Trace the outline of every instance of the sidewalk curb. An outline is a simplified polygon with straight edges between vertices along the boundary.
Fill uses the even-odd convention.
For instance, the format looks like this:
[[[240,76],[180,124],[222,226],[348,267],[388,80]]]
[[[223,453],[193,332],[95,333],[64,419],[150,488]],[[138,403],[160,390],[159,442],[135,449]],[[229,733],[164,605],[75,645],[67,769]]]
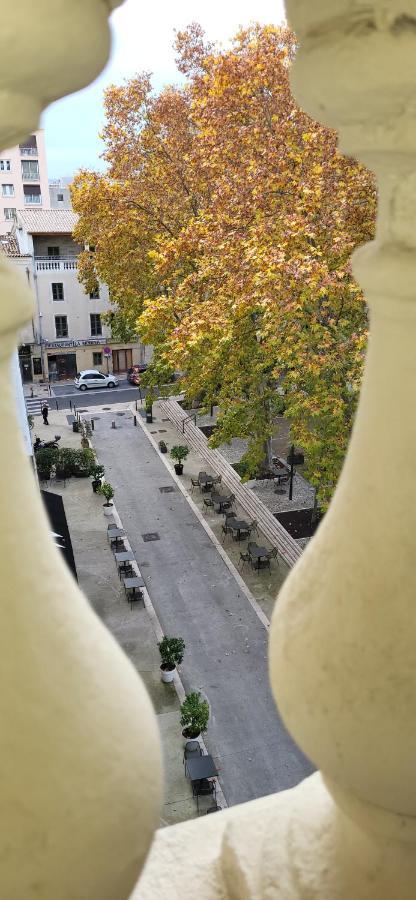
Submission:
[[[177,485],[200,523],[218,552],[246,598],[266,630],[269,631],[270,626],[270,622],[265,614],[245,583],[237,569],[229,558],[226,552],[194,502],[189,492],[183,485],[181,481],[169,464],[166,458],[166,455],[161,453],[157,443],[147,430],[141,416],[136,414],[135,410],[132,410],[136,417],[138,423],[146,435],[149,441],[163,462],[170,475]]]
[[[145,584],[143,588],[144,605],[149,618],[158,643],[163,639],[164,633],[146,586]],[[185,699],[186,692],[177,669],[174,678],[174,683],[176,694],[181,705]],[[228,807],[221,784],[220,777],[217,775],[217,789],[216,793],[217,805],[222,809]],[[123,526],[121,518],[113,501],[113,510],[112,517],[119,528],[126,532]],[[138,576],[144,579],[136,559],[132,560],[132,566],[136,571]],[[206,754],[209,752],[201,735],[199,742]],[[133,551],[127,536],[123,540],[128,550]],[[96,451],[90,438],[89,443],[95,454]]]

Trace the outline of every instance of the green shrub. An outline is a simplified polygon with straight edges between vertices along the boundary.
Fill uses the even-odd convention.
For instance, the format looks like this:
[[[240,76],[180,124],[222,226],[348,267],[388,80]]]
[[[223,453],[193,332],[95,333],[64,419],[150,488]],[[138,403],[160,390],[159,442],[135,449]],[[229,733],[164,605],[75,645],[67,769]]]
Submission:
[[[170,454],[172,458],[176,460],[179,464],[187,457],[190,451],[188,446],[184,445],[176,445],[171,448]]]
[[[200,733],[204,733],[207,729],[210,711],[208,702],[201,699],[201,694],[198,692],[192,692],[186,695],[186,699],[182,704],[180,709],[181,713],[181,717],[180,721],[182,728],[186,733],[186,737],[192,738],[196,738]]]
[[[185,644],[183,639],[179,638],[164,636],[162,640],[158,645],[160,653],[162,665],[164,665],[168,668],[172,669],[181,663],[183,659]]]
[[[57,465],[59,457],[59,450],[54,448],[44,448],[37,451],[35,455],[37,470],[43,474],[50,475],[53,468]]]
[[[114,490],[111,485],[107,482],[103,482],[100,487],[99,491],[105,498],[108,505],[114,496]]]

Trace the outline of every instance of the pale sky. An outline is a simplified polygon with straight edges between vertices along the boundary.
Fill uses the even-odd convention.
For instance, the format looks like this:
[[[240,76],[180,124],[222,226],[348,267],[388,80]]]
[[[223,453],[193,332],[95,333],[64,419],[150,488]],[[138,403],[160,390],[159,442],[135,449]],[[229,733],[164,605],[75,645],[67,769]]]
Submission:
[[[53,104],[43,115],[41,123],[45,130],[49,177],[71,176],[80,167],[103,168],[99,156],[103,146],[97,137],[103,123],[102,97],[104,88],[111,83],[119,83],[141,70],[153,72],[153,84],[157,90],[167,83],[178,82],[181,76],[176,70],[172,46],[175,30],[182,30],[194,20],[201,24],[209,39],[225,44],[241,25],[246,26],[254,21],[266,24],[280,24],[284,18],[283,0],[210,0],[204,3],[199,0],[151,0],[145,4],[138,0],[128,0],[112,14],[113,45],[111,59],[101,76],[87,89]]]

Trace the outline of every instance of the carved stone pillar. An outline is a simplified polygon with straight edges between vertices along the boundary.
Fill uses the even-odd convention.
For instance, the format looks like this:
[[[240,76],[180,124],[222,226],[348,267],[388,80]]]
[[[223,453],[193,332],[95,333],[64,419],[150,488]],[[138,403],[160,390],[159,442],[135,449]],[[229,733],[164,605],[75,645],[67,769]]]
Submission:
[[[181,874],[175,877],[176,897],[189,898],[185,849],[192,845],[201,900],[223,897],[250,900],[414,900],[416,878],[416,386],[416,117],[416,0],[287,0],[288,15],[301,44],[291,78],[299,103],[315,117],[339,130],[341,149],[362,161],[377,173],[380,197],[376,240],[354,254],[353,269],[365,290],[371,313],[371,334],[360,404],[346,462],[333,502],[318,532],[286,582],[277,602],[271,629],[270,666],[273,691],[286,724],[301,747],[322,770],[294,790],[232,809],[215,817],[215,823],[201,823],[158,837],[136,899],[151,900],[158,865],[169,858],[181,859]],[[158,892],[159,900],[170,898],[167,881]]]
[[[10,900],[37,897],[43,900],[123,900],[129,897],[146,855],[158,816],[160,797],[160,748],[155,718],[146,691],[131,664],[92,611],[51,540],[50,530],[18,428],[10,372],[10,361],[20,327],[33,316],[33,297],[0,253],[0,495],[2,500],[0,639],[0,872],[1,896]],[[95,0],[21,0],[4,8],[0,36],[0,146],[5,147],[25,138],[38,124],[39,112],[48,101],[88,83],[101,69],[107,57],[109,45],[107,17],[111,8],[119,4]]]

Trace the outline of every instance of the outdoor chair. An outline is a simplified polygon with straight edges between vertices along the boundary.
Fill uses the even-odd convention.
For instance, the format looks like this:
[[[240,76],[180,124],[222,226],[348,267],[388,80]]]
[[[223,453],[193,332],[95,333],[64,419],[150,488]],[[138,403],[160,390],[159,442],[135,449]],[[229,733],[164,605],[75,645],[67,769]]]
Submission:
[[[140,590],[133,591],[135,592],[131,591],[128,592],[128,596],[127,598],[131,609],[133,608],[133,604],[136,602],[140,601],[144,601],[144,598],[143,591],[139,589]]]
[[[227,511],[223,514],[225,515],[225,519],[226,521],[231,518],[236,518],[236,513],[233,511]]]
[[[256,531],[257,535],[259,533],[258,530],[258,521],[253,519],[249,526],[250,528],[250,535],[252,531]]]
[[[193,492],[193,489],[196,487],[200,487],[200,484],[198,479],[195,479],[191,478],[191,492]]]
[[[228,523],[228,519],[226,518],[225,522],[221,526],[223,534],[222,543],[226,542],[225,541],[226,536],[231,532],[231,530]]]
[[[194,740],[189,740],[185,745],[183,757],[183,761],[185,768],[186,773],[186,763],[187,759],[202,756],[203,752],[201,747],[198,741]]]
[[[235,500],[235,495],[230,493],[229,497],[225,498],[222,502],[221,507],[222,505],[222,510],[228,509],[231,507]]]
[[[55,472],[55,481],[58,482],[63,482],[64,488],[66,487],[66,481],[68,477],[69,477],[66,469],[61,469],[57,468]]]
[[[215,781],[206,779],[201,779],[200,781],[192,783],[192,788],[193,796],[196,797],[197,803],[197,809],[199,813],[199,796],[213,796],[215,799],[216,793],[216,788]]]
[[[130,563],[126,566],[120,567],[118,571],[120,580],[123,578],[132,577],[135,575],[134,569]]]
[[[240,557],[241,571],[246,563],[251,561],[250,553],[246,552],[240,552]]]
[[[208,497],[205,497],[203,503],[204,501],[205,508],[208,509],[208,507],[213,507],[213,502],[212,498]]]
[[[213,478],[213,484],[218,484],[222,482],[222,477],[223,476],[219,475]]]
[[[278,558],[278,552],[277,548],[273,548],[268,553],[266,565],[268,565],[269,569],[271,568],[270,565],[270,560],[272,559],[276,559],[277,564],[279,565]]]
[[[112,530],[116,529],[118,527],[116,523],[115,522],[111,522],[113,523],[108,524],[107,529],[107,534]]]

